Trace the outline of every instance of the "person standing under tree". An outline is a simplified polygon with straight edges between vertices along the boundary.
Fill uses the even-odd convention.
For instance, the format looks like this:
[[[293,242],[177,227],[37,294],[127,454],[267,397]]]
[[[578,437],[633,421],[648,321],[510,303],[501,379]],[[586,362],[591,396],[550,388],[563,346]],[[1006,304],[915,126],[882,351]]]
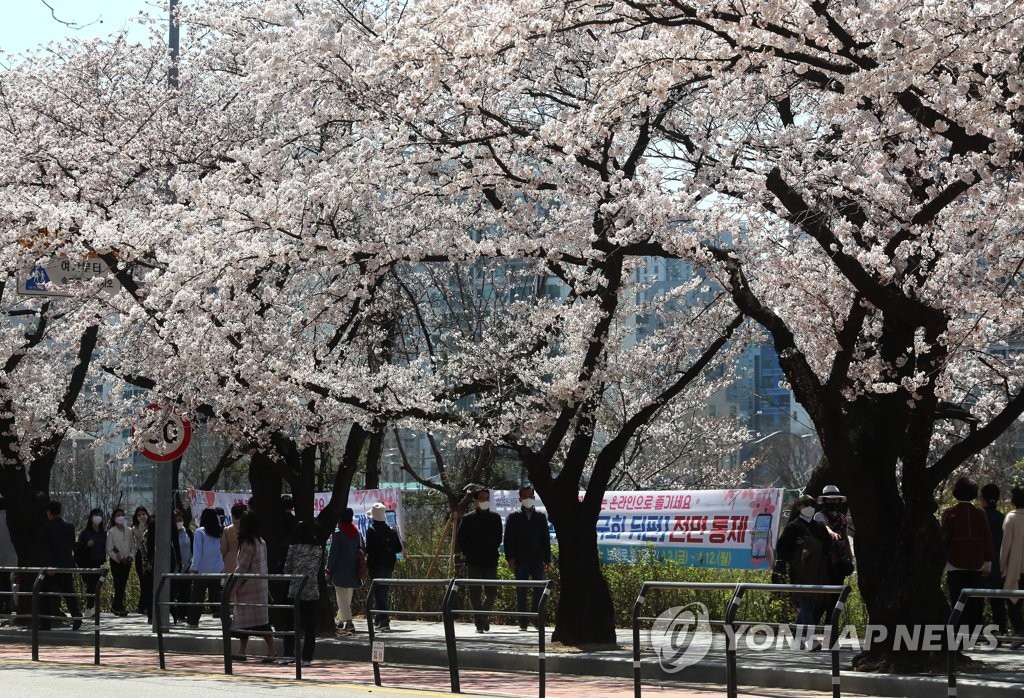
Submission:
[[[305,583],[300,586],[299,580],[294,580],[289,583],[288,595],[291,602],[298,605],[302,636],[301,660],[302,666],[311,666],[316,646],[316,626],[319,595],[319,579],[322,566],[323,551],[317,540],[314,526],[311,521],[301,521],[295,527],[285,560],[284,569],[285,574],[305,576]]]
[[[476,508],[461,519],[457,535],[457,543],[466,560],[468,577],[474,579],[496,579],[499,555],[499,547],[502,541],[502,519],[497,513],[490,511],[490,491],[483,487],[474,493],[473,498]],[[482,587],[474,585],[469,587],[469,594],[472,607],[475,611],[492,611],[496,599],[497,587],[493,586]],[[476,632],[481,633],[490,630],[489,617],[486,613],[476,613],[475,618]],[[481,604],[481,591],[483,591],[484,598]]]
[[[149,515],[146,507],[138,506],[133,515],[132,526],[133,548],[135,552],[135,567],[140,587],[138,607],[138,613],[145,614],[150,617],[153,598],[153,574],[152,557],[147,558],[144,544],[144,540],[149,527]]]
[[[135,553],[132,531],[126,527],[125,511],[117,507],[111,514],[111,523],[107,530],[106,545],[106,555],[109,560],[114,589],[112,605],[112,614],[123,617],[128,615],[125,605],[125,595],[127,583]]]
[[[193,549],[193,557],[189,572],[203,574],[223,574],[223,559],[220,552],[219,538],[223,534],[218,515],[213,508],[205,508],[200,515],[200,526],[194,534]],[[220,614],[221,586],[219,580],[207,580],[193,580],[190,601],[195,606],[190,606],[188,617],[188,626],[196,628],[203,609],[201,604],[208,593],[210,604],[214,606],[213,616],[217,618]]]
[[[62,504],[54,500],[47,505],[47,521],[42,531],[38,556],[40,566],[45,567],[70,568],[76,567],[74,556],[75,539],[74,526],[62,519]],[[47,572],[41,588],[45,592],[61,594],[73,619],[73,629],[78,630],[82,624],[82,616],[71,573],[61,573]],[[51,617],[60,615],[60,596],[42,596],[44,617],[40,622],[40,629],[49,630],[52,622]]]
[[[988,522],[983,512],[971,503],[978,497],[978,486],[968,478],[961,478],[954,484],[953,495],[958,503],[942,512],[941,523],[946,543],[947,561],[947,584],[951,604],[957,604],[962,589],[983,587],[983,579],[990,571],[994,555],[992,540]],[[962,613],[962,625],[969,628],[979,626],[982,621],[982,599],[970,597]]]
[[[1003,535],[1004,516],[997,508],[1001,493],[999,487],[992,482],[983,486],[981,490],[982,510],[989,525],[993,548],[995,553],[990,573],[984,580],[985,588],[996,589],[1002,589],[1002,577],[998,552],[1000,551]],[[989,603],[992,614],[993,623],[998,626],[1000,635],[1005,635],[1007,631],[1007,607],[1004,599],[990,598]]]
[[[95,508],[90,511],[86,525],[79,535],[76,546],[75,553],[76,565],[80,568],[101,568],[106,558],[106,542],[107,534],[103,527],[103,513],[101,509]],[[85,615],[90,617],[94,614],[97,600],[95,596],[96,588],[100,578],[100,573],[83,573],[81,576],[85,593],[88,594]]]
[[[241,579],[234,584],[232,603],[236,604],[232,621],[232,629],[236,631],[250,630],[256,632],[270,633],[272,629],[270,622],[268,605],[269,595],[268,579]],[[230,571],[238,574],[268,574],[267,545],[259,535],[257,516],[246,516],[237,521],[237,542],[238,548],[235,565]],[[267,656],[264,661],[273,661],[276,655],[273,635],[267,634],[263,636],[267,649]],[[249,635],[239,634],[240,653],[236,658],[245,662]]]
[[[366,547],[368,568],[370,579],[388,579],[393,577],[398,555],[403,548],[399,535],[386,522],[387,507],[379,502],[372,505],[368,513],[372,521],[366,532]],[[388,588],[384,585],[377,585],[374,589],[374,609],[382,611],[388,611]],[[382,631],[391,631],[390,622],[387,613],[377,613],[373,623]]]
[[[534,489],[528,485],[519,489],[520,510],[509,515],[506,523],[504,539],[504,549],[506,560],[516,580],[543,580],[551,562],[550,536],[546,516],[542,513],[535,510]],[[517,612],[527,612],[526,598],[527,588],[516,588]],[[536,613],[539,608],[542,591],[539,587],[533,590],[531,611]],[[528,631],[528,623],[525,618],[520,618],[520,631]]]
[[[341,516],[338,530],[333,533],[326,570],[327,579],[331,582],[335,591],[338,609],[336,619],[337,629],[353,634],[356,630],[353,620],[351,607],[354,590],[363,586],[359,574],[359,560],[360,550],[365,556],[365,546],[358,530],[353,523],[354,513],[351,508],[346,508]]]

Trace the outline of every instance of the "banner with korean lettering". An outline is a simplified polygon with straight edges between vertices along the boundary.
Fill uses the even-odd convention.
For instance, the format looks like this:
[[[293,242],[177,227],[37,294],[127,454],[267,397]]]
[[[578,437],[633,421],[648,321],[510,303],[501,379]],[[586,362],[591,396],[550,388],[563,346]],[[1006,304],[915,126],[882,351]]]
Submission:
[[[598,539],[602,559],[607,562],[631,561],[649,549],[660,559],[671,559],[685,566],[742,569],[770,569],[774,563],[773,550],[780,523],[783,489],[735,489],[731,490],[615,491],[605,493],[597,525]],[[519,506],[517,492],[498,490],[491,493],[491,509],[505,517]],[[556,542],[554,528],[548,522],[552,543]],[[544,511],[543,503],[536,497],[537,511]]]
[[[773,549],[780,525],[782,489],[735,489],[723,490],[608,492],[602,502],[602,510],[598,520],[598,542],[605,561],[624,561],[632,559],[643,546],[653,545],[658,558],[674,560],[685,566],[739,569],[770,569],[774,563]]]

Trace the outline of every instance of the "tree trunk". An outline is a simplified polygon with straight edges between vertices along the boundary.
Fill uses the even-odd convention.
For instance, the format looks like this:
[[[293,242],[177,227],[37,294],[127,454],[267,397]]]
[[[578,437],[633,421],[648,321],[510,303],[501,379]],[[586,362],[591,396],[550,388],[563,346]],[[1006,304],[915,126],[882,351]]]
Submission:
[[[886,640],[874,643],[854,659],[854,667],[861,670],[902,672],[944,668],[946,659],[942,653],[896,651],[893,644],[896,626],[943,625],[948,617],[949,605],[942,591],[942,577],[946,556],[943,534],[935,514],[937,506],[932,491],[925,485],[914,485],[907,477],[897,478],[896,453],[900,451],[899,432],[887,433],[865,422],[865,429],[851,428],[854,439],[853,453],[831,453],[829,473],[848,499],[849,509],[855,532],[854,544],[857,566],[857,584],[872,625],[886,627]]]
[[[616,641],[614,618],[615,614],[611,592],[602,572],[597,541],[597,519],[585,514],[584,507],[573,497],[544,500],[545,506],[556,532],[558,540],[559,599],[552,641],[573,646],[614,645]]]
[[[368,440],[365,470],[365,480],[364,489],[378,489],[380,486],[380,463],[385,435],[385,430],[382,425],[380,428],[375,428]]]

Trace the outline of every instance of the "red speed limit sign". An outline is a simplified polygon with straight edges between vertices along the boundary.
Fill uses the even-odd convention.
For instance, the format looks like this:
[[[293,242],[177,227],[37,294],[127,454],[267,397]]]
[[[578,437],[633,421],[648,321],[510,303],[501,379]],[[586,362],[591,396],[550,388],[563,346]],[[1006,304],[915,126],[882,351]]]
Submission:
[[[171,461],[181,456],[187,450],[192,434],[192,427],[189,421],[164,405],[151,404],[145,409],[159,413],[158,415],[145,414],[142,419],[146,427],[138,439],[138,449],[142,455],[153,461],[162,462]]]

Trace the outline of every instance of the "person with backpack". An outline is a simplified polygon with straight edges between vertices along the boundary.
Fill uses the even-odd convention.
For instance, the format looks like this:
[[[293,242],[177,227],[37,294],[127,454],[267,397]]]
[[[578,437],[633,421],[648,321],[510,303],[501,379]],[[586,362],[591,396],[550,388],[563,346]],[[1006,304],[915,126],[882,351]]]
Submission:
[[[344,633],[355,633],[356,629],[353,620],[351,605],[354,591],[361,587],[366,575],[365,546],[361,535],[353,523],[354,513],[351,508],[346,508],[341,515],[338,529],[333,533],[326,570],[327,579],[332,583],[335,591],[338,609],[336,619],[336,627]]]
[[[818,510],[814,516],[814,521],[824,525],[831,539],[828,558],[829,568],[829,585],[843,585],[847,576],[853,573],[855,568],[849,538],[849,521],[843,509],[847,500],[836,485],[826,485],[817,500]]]
[[[380,502],[373,504],[367,513],[372,521],[366,532],[366,551],[369,576],[371,580],[392,578],[397,561],[397,555],[403,548],[399,536],[386,522],[387,507]],[[388,611],[388,587],[383,585],[379,585],[374,588],[374,609]],[[375,615],[374,624],[381,631],[391,631],[389,617],[385,612]]]
[[[829,560],[831,537],[825,525],[815,520],[815,498],[803,494],[794,502],[791,520],[783,530],[776,547],[776,560],[788,567],[788,582],[792,584],[813,585],[827,585],[830,580]],[[821,594],[799,594],[794,597],[797,608],[796,625],[819,625],[829,603],[829,596]]]

